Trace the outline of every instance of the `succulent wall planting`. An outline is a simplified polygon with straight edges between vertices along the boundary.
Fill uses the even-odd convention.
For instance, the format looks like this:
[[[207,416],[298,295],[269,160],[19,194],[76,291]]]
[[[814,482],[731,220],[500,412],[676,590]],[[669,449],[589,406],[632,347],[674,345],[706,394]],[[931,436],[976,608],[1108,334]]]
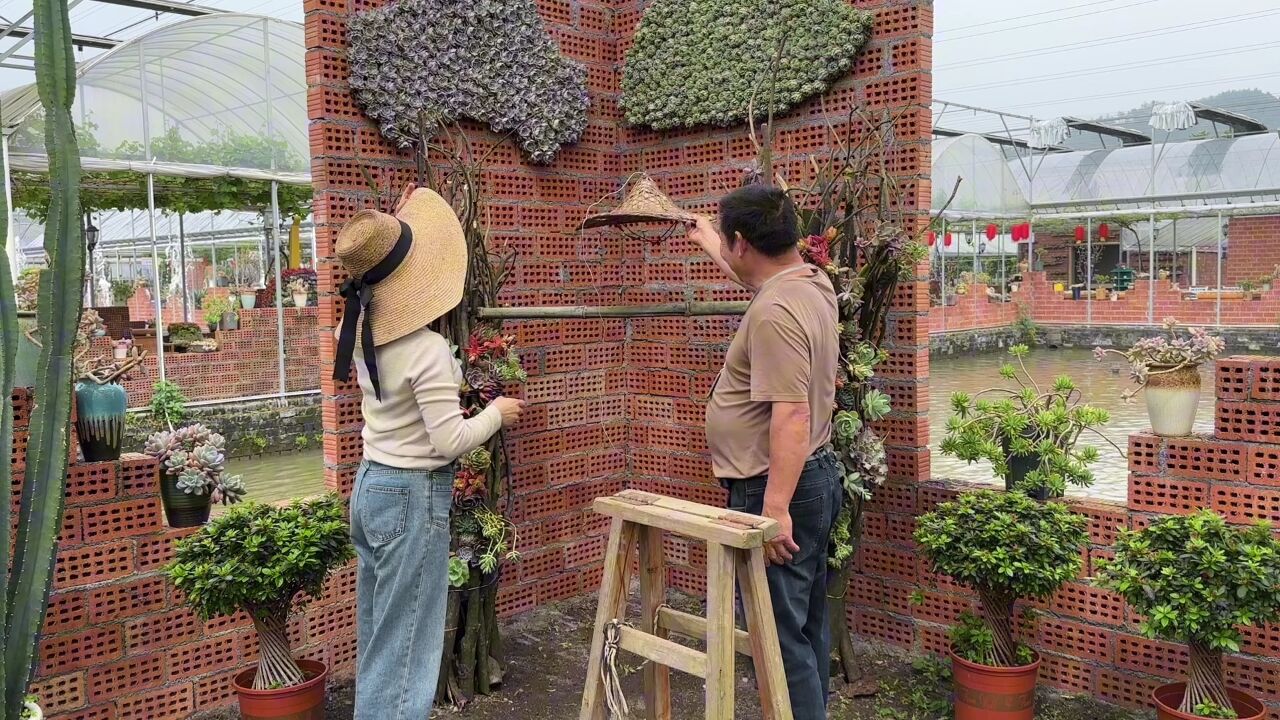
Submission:
[[[550,163],[561,146],[577,142],[586,126],[588,99],[585,67],[564,57],[543,26],[533,0],[401,0],[397,3],[357,14],[350,22],[350,83],[357,100],[385,137],[405,148],[417,142],[424,123],[427,135],[454,121],[467,118],[487,123],[497,133],[512,133],[533,163]]]
[[[843,0],[656,0],[642,18],[623,66],[621,106],[629,123],[663,129],[704,125],[725,126],[746,120],[753,93],[758,91],[753,108],[763,117],[771,106],[777,114],[826,91],[834,81],[851,69],[857,54],[867,43],[873,19],[871,13],[853,8]]]

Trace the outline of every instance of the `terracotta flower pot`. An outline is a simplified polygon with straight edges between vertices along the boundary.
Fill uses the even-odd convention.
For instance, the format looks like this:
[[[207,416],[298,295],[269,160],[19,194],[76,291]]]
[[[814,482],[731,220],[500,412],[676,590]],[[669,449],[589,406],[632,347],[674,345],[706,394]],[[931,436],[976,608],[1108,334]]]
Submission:
[[[1201,392],[1201,379],[1197,365],[1169,372],[1167,367],[1152,366],[1144,392],[1152,431],[1157,435],[1171,437],[1184,437],[1191,434],[1195,419]]]
[[[1160,686],[1151,694],[1157,709],[1157,720],[1204,720],[1200,717],[1182,712],[1177,709],[1186,693],[1186,683],[1175,683]],[[1239,720],[1261,720],[1267,717],[1266,707],[1258,700],[1243,692],[1233,689],[1228,689],[1228,693],[1233,709],[1237,713]]]
[[[1033,663],[1022,667],[990,667],[970,662],[951,652],[955,700],[954,705],[954,720],[1034,720],[1035,694],[1039,667],[1042,661],[1038,655]]]
[[[328,667],[322,663],[306,660],[297,660],[307,680],[303,684],[286,688],[266,690],[251,689],[258,666],[254,665],[233,677],[232,684],[238,696],[242,720],[324,720],[324,707]]]

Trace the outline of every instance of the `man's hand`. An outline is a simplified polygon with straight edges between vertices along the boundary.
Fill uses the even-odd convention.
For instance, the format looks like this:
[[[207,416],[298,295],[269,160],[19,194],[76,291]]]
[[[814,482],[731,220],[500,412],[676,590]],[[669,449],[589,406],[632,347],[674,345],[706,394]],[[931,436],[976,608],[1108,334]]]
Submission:
[[[721,235],[709,217],[702,215],[698,215],[696,221],[689,227],[688,234],[689,239],[699,245],[724,273],[734,282],[745,287],[739,278],[729,266],[722,254],[721,247]]]
[[[763,515],[778,522],[780,529],[780,533],[764,545],[765,560],[774,565],[783,565],[791,561],[794,553],[799,552],[800,548],[795,542],[792,535],[793,529],[792,520],[788,510],[784,507],[780,509],[765,507],[763,511]]]

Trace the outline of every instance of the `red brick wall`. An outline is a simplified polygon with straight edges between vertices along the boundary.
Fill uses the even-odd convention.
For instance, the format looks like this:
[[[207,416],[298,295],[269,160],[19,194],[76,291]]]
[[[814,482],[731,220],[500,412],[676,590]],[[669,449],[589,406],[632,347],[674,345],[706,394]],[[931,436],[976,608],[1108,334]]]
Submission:
[[[1165,438],[1140,434],[1129,438],[1130,474],[1128,504],[1073,502],[1074,508],[1090,518],[1090,547],[1079,579],[1067,585],[1050,602],[1036,605],[1039,614],[1023,635],[1044,657],[1040,679],[1048,685],[1134,707],[1149,707],[1149,693],[1154,687],[1180,677],[1187,663],[1185,647],[1141,638],[1133,611],[1116,594],[1092,587],[1088,580],[1095,559],[1110,556],[1117,528],[1140,529],[1160,514],[1182,514],[1207,506],[1237,524],[1260,520],[1280,521],[1280,424],[1280,358],[1233,357],[1218,362],[1215,434],[1211,437]],[[944,577],[932,575],[911,540],[916,517],[955,495],[959,485],[896,483],[876,494],[866,518],[866,533],[858,564],[860,573],[851,580],[849,617],[861,634],[922,652],[945,652],[947,625],[976,601],[973,596]],[[1228,682],[1263,699],[1274,708],[1280,707],[1280,636],[1275,628],[1248,629],[1241,653],[1226,658]],[[924,592],[924,604],[913,605],[909,597],[918,590]]]
[[[1227,241],[1227,256],[1224,266],[1224,285],[1235,285],[1246,279],[1255,279],[1262,275],[1270,274],[1280,263],[1280,214],[1250,217],[1236,217],[1229,219],[1225,232]]]
[[[1015,302],[1022,301],[1030,308],[1034,321],[1044,324],[1084,324],[1089,315],[1089,303],[1084,299],[1077,301],[1054,291],[1052,282],[1045,279],[1044,272],[1028,273],[1028,279],[1012,296]],[[1193,300],[1184,298],[1184,291],[1176,289],[1170,280],[1156,280],[1154,312],[1152,316],[1156,324],[1171,316],[1188,325],[1214,325],[1217,321],[1217,302],[1211,296]],[[1253,326],[1274,327],[1280,315],[1280,283],[1261,293],[1260,299],[1224,298],[1221,303],[1221,321],[1223,325],[1238,327]],[[1149,281],[1141,279],[1117,301],[1094,300],[1092,304],[1092,323],[1097,324],[1146,324],[1148,316]]]
[[[996,302],[987,297],[988,286],[976,283],[969,287],[968,293],[955,296],[956,301],[954,305],[942,306],[931,306],[929,313],[929,332],[935,333],[959,332],[969,330],[1008,327],[1018,318],[1018,305],[1012,302]]]
[[[174,541],[194,531],[167,528],[156,489],[156,463],[149,457],[128,453],[117,463],[73,463],[68,474],[65,508],[52,593],[39,648],[39,662],[33,690],[39,696],[47,717],[57,720],[169,720],[233,702],[230,677],[257,659],[257,637],[246,616],[202,622],[187,609],[178,593],[159,572],[172,557]],[[354,620],[354,566],[336,573],[323,596],[291,620],[292,640],[299,656],[329,663],[337,673],[349,672],[355,655]],[[32,396],[25,390],[15,391],[14,482],[13,509],[16,513],[22,485]]]

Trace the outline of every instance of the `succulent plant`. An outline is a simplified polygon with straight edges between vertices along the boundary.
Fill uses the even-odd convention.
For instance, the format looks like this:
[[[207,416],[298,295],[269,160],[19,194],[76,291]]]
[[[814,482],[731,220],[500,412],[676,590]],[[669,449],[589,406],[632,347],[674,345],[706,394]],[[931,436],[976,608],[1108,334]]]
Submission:
[[[629,123],[660,129],[705,125],[727,126],[747,119],[749,106],[762,118],[771,106],[776,114],[824,92],[833,81],[849,71],[869,37],[873,15],[842,0],[704,0],[655,0],[641,19],[623,68],[621,106]],[[780,62],[774,63],[782,46]]]
[[[225,476],[225,438],[201,424],[195,424],[170,431],[158,431],[148,438],[144,447],[145,453],[159,460],[167,475],[176,477],[176,487],[187,494],[202,495],[209,494],[213,501],[229,504],[240,501],[246,493],[241,476]]]
[[[588,100],[585,67],[564,57],[543,26],[534,0],[405,0],[354,15],[349,25],[350,84],[356,98],[385,137],[406,148],[418,141],[425,120],[427,134],[459,119],[468,118],[487,123],[497,133],[513,133],[533,163],[551,163],[561,146],[577,142],[586,128]]]

